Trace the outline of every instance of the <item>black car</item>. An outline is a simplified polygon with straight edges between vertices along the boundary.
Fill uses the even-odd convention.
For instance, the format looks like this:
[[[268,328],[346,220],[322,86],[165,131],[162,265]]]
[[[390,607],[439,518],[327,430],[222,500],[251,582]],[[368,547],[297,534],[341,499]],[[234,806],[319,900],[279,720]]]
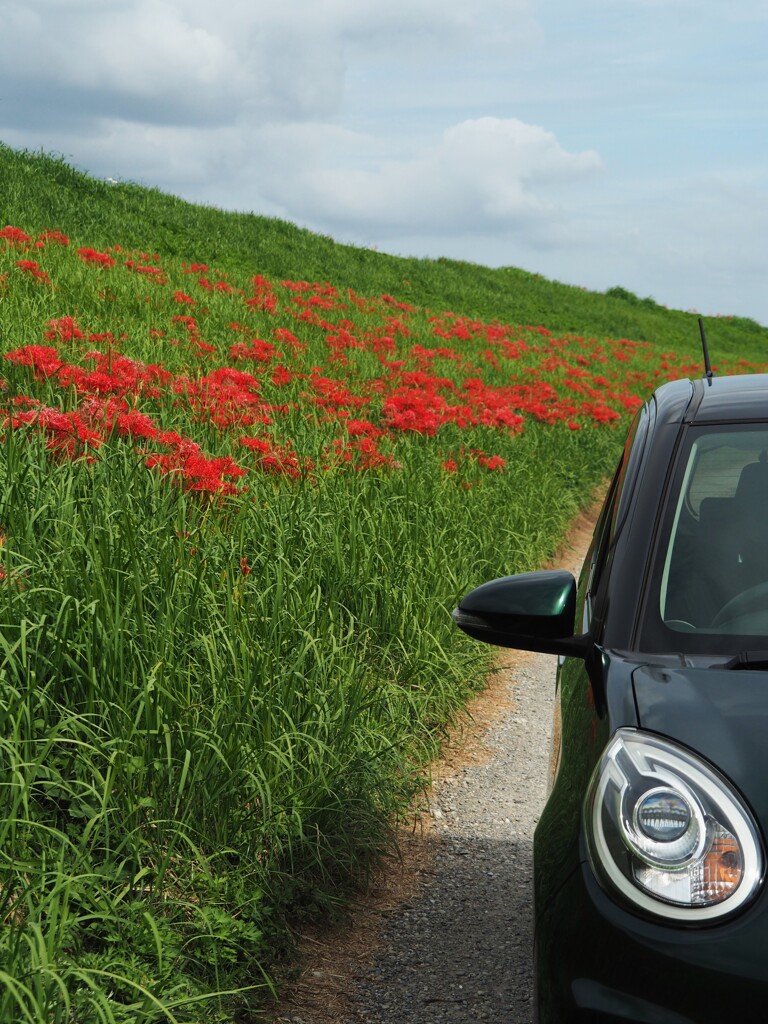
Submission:
[[[768,1015],[768,893],[765,885],[768,824],[768,375],[708,377],[695,381],[680,380],[662,386],[637,414],[606,498],[578,585],[570,573],[553,570],[506,577],[482,585],[463,598],[453,617],[468,634],[489,643],[559,655],[550,790],[535,836],[535,938],[537,1011],[539,1022],[642,1022],[646,1024],[692,1024],[757,1021]]]

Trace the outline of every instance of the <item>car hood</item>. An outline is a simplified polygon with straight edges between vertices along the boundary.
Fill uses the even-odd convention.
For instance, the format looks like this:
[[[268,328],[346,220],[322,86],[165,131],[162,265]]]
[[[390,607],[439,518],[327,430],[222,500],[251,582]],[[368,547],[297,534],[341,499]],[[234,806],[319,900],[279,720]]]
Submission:
[[[762,827],[764,835],[768,835],[768,672],[713,669],[709,668],[664,668],[656,666],[641,666],[633,672],[633,684],[640,727],[678,741],[700,754],[731,780],[746,798]]]

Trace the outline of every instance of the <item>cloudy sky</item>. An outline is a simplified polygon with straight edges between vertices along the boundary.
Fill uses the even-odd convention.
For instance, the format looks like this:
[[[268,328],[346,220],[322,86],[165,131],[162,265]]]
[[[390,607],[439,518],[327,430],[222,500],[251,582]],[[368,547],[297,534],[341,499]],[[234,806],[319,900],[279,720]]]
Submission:
[[[618,284],[670,307],[749,316],[768,325],[768,290],[765,279],[768,238],[768,1],[754,0],[217,0],[0,0],[0,139],[13,147],[52,152],[96,176],[135,181],[215,206],[282,217],[338,239],[405,256],[449,256],[494,266],[511,265],[600,291]]]

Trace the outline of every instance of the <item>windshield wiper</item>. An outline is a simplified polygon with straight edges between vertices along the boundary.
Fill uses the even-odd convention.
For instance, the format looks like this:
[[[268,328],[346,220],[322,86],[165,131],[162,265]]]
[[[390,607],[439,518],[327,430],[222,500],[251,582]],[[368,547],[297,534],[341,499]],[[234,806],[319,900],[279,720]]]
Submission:
[[[768,650],[761,651],[745,651],[739,652],[721,666],[727,670],[751,670],[755,671],[764,670],[768,670]]]

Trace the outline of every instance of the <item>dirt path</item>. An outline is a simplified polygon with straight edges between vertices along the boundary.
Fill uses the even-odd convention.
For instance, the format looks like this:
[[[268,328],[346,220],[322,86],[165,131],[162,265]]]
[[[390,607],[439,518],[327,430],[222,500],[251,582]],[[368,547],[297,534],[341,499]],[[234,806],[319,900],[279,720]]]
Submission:
[[[505,1024],[530,1024],[532,1004],[532,839],[545,794],[556,659],[549,656],[504,651],[485,691],[472,702],[467,719],[457,727],[442,761],[433,768],[433,784],[410,832],[401,837],[402,861],[385,864],[360,908],[337,930],[301,937],[305,969],[274,1012],[273,1024],[458,1024],[504,1020]],[[578,519],[556,564],[578,573],[592,530],[593,516]]]

